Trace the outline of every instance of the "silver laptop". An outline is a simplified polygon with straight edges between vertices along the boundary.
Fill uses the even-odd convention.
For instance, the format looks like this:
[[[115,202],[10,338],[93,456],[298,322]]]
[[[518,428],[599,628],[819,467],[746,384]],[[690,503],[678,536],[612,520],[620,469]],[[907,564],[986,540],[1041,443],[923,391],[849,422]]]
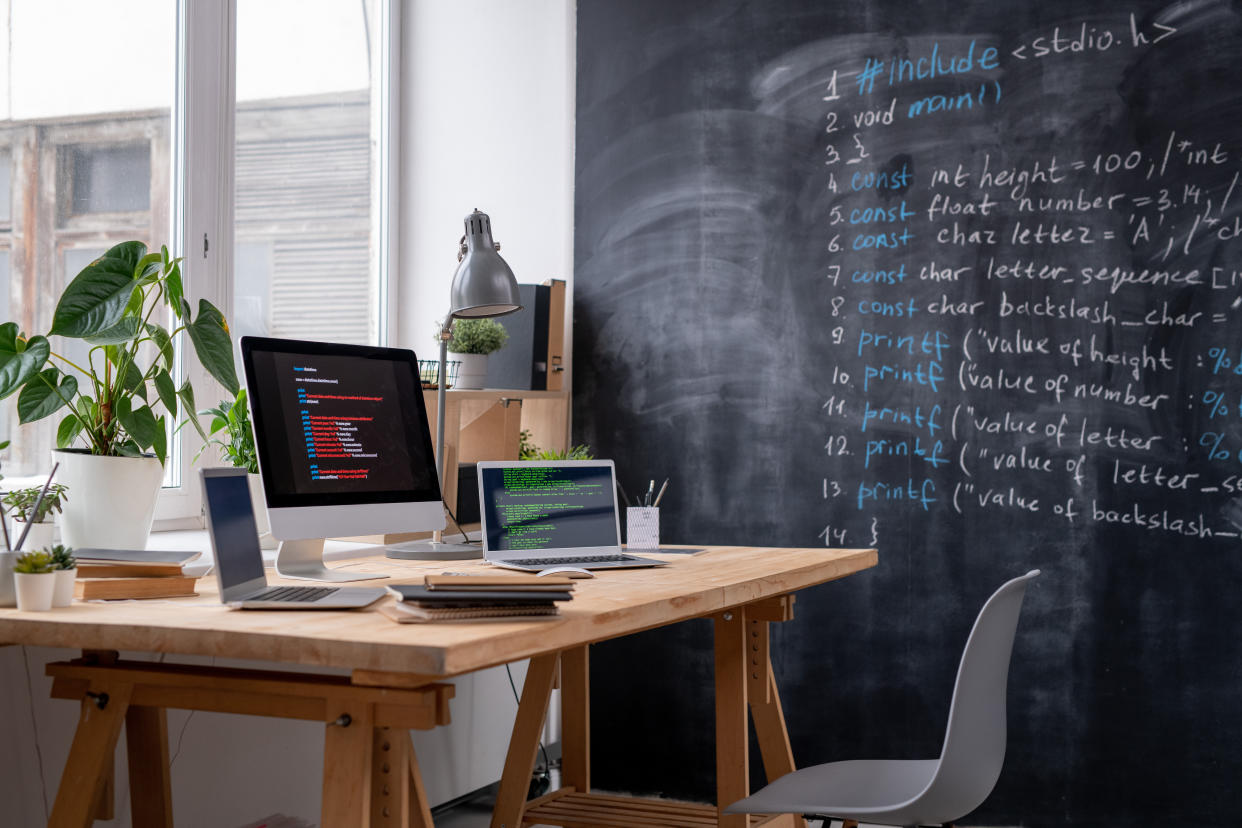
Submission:
[[[621,549],[614,463],[608,459],[583,461],[485,461],[477,464],[484,557],[488,562],[503,567],[532,571],[558,567],[573,567],[587,570],[660,566],[667,562],[627,554]]]
[[[385,595],[384,588],[304,587],[268,586],[266,577],[245,469],[213,468],[201,470],[206,518],[215,560],[214,566],[222,602],[232,607],[246,609],[340,609],[365,607]]]

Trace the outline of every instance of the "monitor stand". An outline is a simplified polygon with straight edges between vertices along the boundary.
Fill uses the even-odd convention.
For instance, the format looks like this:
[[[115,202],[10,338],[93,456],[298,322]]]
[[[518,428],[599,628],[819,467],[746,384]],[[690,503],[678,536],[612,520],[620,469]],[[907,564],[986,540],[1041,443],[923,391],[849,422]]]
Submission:
[[[324,538],[312,539],[286,540],[280,542],[276,558],[276,572],[280,577],[338,583],[386,578],[386,575],[362,572],[344,572],[339,569],[331,570],[325,567],[323,560]]]
[[[482,545],[446,542],[442,540],[442,530],[436,530],[431,540],[420,540],[386,545],[386,557],[393,559],[408,560],[457,560],[478,559],[483,557]]]

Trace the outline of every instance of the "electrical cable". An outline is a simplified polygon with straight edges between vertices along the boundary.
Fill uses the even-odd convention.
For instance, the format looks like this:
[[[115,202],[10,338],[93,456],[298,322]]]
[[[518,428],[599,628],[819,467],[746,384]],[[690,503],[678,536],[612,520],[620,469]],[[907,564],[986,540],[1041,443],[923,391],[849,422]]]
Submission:
[[[37,723],[33,699],[33,689],[28,657],[28,648],[24,644],[21,647],[26,676],[30,714],[34,737],[34,744],[41,788],[41,799],[45,815],[44,822],[48,821],[50,817],[48,805],[47,789]]]
[[[463,543],[468,544],[475,544],[468,537],[452,510],[448,505],[446,501],[442,499],[442,503],[445,509],[448,513],[454,525],[463,537]]]

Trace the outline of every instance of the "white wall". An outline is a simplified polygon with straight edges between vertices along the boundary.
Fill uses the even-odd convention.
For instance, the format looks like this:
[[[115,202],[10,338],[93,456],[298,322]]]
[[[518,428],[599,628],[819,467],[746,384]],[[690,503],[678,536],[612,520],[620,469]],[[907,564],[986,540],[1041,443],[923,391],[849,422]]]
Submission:
[[[416,0],[403,8],[402,126],[404,150],[401,175],[400,264],[397,341],[428,359],[434,357],[436,322],[446,314],[463,218],[476,207],[491,216],[494,235],[519,282],[539,283],[549,278],[572,279],[574,42],[575,12],[572,0],[480,0],[466,4],[436,0]]]
[[[478,0],[469,4],[441,0],[408,0],[402,10],[400,207],[395,342],[432,357],[435,320],[445,314],[462,218],[476,207],[491,215],[496,238],[519,281],[537,283],[551,277],[572,280],[573,69],[575,9],[572,0]],[[173,711],[168,715],[172,750],[181,749],[172,772],[176,824],[182,828],[228,828],[277,812],[318,820],[323,727],[312,723]],[[42,675],[45,661],[74,657],[73,651],[0,646],[0,824],[39,825],[44,818],[43,787],[53,797],[76,722],[77,704],[47,698],[50,682]],[[460,679],[452,710],[455,725],[414,737],[432,801],[446,800],[498,779],[516,707],[502,669]],[[96,824],[121,828],[130,825],[122,740],[117,761],[118,819]]]

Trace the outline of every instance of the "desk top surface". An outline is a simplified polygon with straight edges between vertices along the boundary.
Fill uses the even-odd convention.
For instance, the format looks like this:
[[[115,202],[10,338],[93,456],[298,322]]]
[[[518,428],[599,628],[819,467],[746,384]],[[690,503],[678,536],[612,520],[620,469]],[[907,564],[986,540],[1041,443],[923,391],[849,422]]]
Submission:
[[[117,602],[76,602],[69,608],[33,613],[0,608],[0,642],[87,649],[129,650],[277,661],[293,664],[451,676],[540,654],[616,637],[715,612],[844,577],[877,564],[875,549],[711,547],[696,555],[665,555],[669,567],[598,572],[596,578],[576,581],[575,599],[562,605],[560,616],[547,620],[398,624],[376,611],[377,604],[363,611],[239,611],[220,606],[213,576],[200,579],[195,598]],[[447,571],[504,573],[479,561],[398,561],[376,556],[351,560],[343,568],[389,575],[390,579],[356,582],[361,586],[421,582],[423,575]],[[270,583],[307,584],[279,579],[269,572]]]

